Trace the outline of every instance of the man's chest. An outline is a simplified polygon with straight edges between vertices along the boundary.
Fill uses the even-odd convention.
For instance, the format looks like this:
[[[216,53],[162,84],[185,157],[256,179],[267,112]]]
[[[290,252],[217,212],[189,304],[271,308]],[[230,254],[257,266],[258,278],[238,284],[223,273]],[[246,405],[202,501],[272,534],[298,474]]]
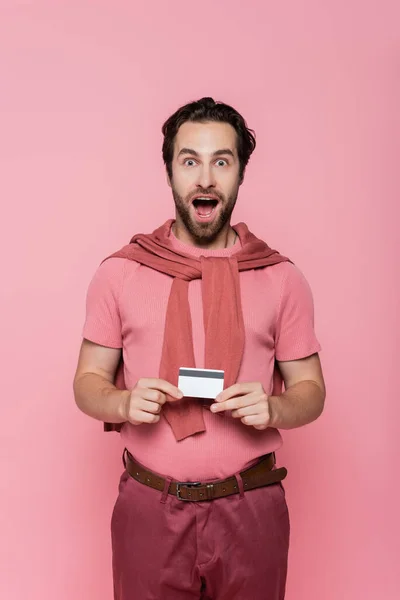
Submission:
[[[170,292],[173,279],[169,276],[139,265],[132,273],[128,272],[119,301],[119,307],[123,339],[124,343],[135,344],[145,344],[151,340],[162,339]],[[241,308],[242,310],[247,344],[272,348],[274,344],[274,340],[279,300],[279,286],[272,272],[268,273],[268,269],[260,269],[240,273]],[[203,346],[204,340],[204,329],[202,287],[201,279],[189,282],[188,289],[188,298],[190,309],[194,346]],[[216,306],[217,311],[225,308]]]

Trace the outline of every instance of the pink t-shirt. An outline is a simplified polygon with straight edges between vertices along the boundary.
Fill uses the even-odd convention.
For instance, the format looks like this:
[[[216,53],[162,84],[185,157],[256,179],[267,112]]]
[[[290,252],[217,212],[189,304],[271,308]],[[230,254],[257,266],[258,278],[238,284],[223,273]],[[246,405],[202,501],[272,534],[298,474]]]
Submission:
[[[172,282],[171,277],[127,259],[110,258],[99,266],[88,288],[86,319],[83,330],[83,337],[95,343],[112,348],[122,348],[125,368],[125,381],[128,389],[133,388],[139,378],[158,377],[167,304]],[[245,347],[238,382],[261,382],[266,392],[271,394],[274,357],[280,362],[299,359],[318,352],[321,348],[314,332],[314,315],[312,294],[307,281],[299,269],[291,263],[285,262],[268,267],[239,273],[245,330]],[[283,444],[279,431],[271,428],[261,431],[245,425],[238,419],[211,413],[208,409],[204,409],[206,431],[177,442],[167,421],[163,418],[156,424],[142,424],[138,426],[125,423],[121,432],[123,443],[136,459],[150,469],[182,481],[188,481],[222,478],[242,470],[259,456],[278,449]],[[189,282],[189,302],[191,310],[196,367],[204,368],[204,337],[201,280]],[[184,244],[171,233],[170,238],[176,248],[194,256],[229,257],[241,249],[240,241],[226,249],[206,250]]]

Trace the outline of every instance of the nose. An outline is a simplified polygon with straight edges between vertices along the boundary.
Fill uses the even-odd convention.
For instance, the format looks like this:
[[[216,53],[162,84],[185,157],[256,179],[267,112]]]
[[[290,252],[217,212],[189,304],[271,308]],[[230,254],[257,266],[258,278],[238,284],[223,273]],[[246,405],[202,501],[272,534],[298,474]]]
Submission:
[[[203,189],[207,189],[211,187],[215,187],[215,179],[213,170],[211,165],[203,165],[199,170],[197,185]]]

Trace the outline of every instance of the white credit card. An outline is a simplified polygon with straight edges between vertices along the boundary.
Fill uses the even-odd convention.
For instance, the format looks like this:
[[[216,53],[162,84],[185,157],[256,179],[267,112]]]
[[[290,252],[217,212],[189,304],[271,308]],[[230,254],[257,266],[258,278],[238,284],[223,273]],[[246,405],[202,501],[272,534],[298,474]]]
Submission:
[[[179,371],[178,388],[183,392],[184,396],[202,398],[215,399],[218,394],[224,390],[224,371],[220,370],[189,368],[181,367]]]

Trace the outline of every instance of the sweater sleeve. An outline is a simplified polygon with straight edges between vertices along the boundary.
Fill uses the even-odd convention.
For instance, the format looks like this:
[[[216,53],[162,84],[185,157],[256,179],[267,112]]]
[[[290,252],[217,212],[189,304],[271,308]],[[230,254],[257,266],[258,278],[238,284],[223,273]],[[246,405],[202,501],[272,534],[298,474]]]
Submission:
[[[293,263],[285,263],[285,270],[281,286],[281,294],[277,317],[275,344],[275,356],[278,361],[288,361],[303,358],[320,351],[321,347],[314,331],[314,303],[311,289],[303,273]]]
[[[97,344],[113,348],[122,348],[122,343],[121,320],[119,306],[119,300],[122,288],[126,260],[119,258],[110,258],[105,261],[99,266],[92,279],[88,288],[86,300],[86,317],[82,333],[84,338],[89,340]]]

